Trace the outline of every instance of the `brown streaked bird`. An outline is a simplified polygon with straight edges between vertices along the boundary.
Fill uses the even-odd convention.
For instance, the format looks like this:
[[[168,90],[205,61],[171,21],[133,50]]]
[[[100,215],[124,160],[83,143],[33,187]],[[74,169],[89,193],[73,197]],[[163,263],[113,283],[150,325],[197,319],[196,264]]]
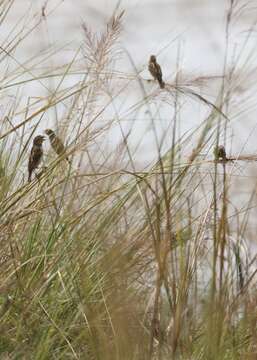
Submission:
[[[64,155],[66,150],[64,145],[62,141],[60,139],[55,133],[54,131],[50,129],[46,129],[45,132],[48,136],[52,147],[58,156],[59,155]],[[66,156],[65,158],[70,164],[70,160]]]
[[[215,160],[218,161],[220,160],[227,161],[226,151],[224,146],[222,145],[218,146],[215,146],[214,151]]]
[[[150,59],[148,65],[148,69],[151,74],[155,80],[157,80],[159,84],[161,89],[163,89],[165,86],[165,84],[162,79],[162,71],[160,66],[157,62],[156,60],[156,56],[152,55],[151,54]]]
[[[31,151],[29,159],[28,168],[28,182],[30,182],[33,171],[38,167],[42,159],[43,154],[43,150],[42,146],[43,142],[45,139],[45,137],[41,135],[39,135],[35,137],[33,141],[33,145]]]

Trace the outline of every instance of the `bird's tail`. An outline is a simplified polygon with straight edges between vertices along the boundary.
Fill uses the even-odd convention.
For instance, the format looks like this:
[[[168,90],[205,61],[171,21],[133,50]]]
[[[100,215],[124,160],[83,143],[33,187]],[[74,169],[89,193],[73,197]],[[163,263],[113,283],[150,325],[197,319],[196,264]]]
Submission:
[[[28,177],[28,182],[31,182],[31,178],[32,172],[29,172]]]
[[[165,88],[165,82],[161,79],[158,80],[160,88],[163,89]]]

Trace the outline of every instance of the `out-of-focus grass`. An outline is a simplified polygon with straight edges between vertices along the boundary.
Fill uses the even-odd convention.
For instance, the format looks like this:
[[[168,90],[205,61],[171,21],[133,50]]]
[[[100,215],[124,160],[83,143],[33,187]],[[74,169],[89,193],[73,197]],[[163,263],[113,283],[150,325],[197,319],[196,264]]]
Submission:
[[[173,83],[168,83],[161,93],[155,83],[150,91],[146,81],[139,75],[127,75],[116,71],[115,62],[123,54],[118,44],[124,14],[117,11],[110,20],[104,33],[96,35],[85,25],[82,30],[85,40],[82,55],[85,67],[82,72],[77,52],[71,62],[61,68],[38,71],[38,65],[51,55],[51,51],[33,56],[31,62],[5,74],[1,90],[4,96],[9,87],[17,87],[17,95],[26,83],[41,81],[56,76],[58,80],[56,88],[40,99],[28,99],[24,105],[16,101],[11,103],[1,122],[0,149],[0,359],[7,359],[243,359],[256,359],[256,267],[245,236],[252,203],[251,197],[243,219],[230,208],[230,171],[241,157],[233,157],[233,162],[215,162],[212,157],[203,157],[216,142],[220,143],[230,120],[229,103],[233,96],[233,72],[218,94],[216,102],[211,102],[191,87],[180,82],[179,73]],[[122,119],[115,105],[117,98],[125,96],[131,83],[142,88],[142,99],[127,110],[133,114],[135,110],[148,107],[159,159],[150,167],[139,170],[136,156],[129,141],[130,132],[126,134],[122,127]],[[55,127],[68,142],[67,153],[72,161],[70,166],[61,158],[46,149],[41,177],[28,184],[26,168],[33,137],[44,130],[44,114],[57,109],[58,105],[65,107],[65,116],[60,121],[57,116]],[[199,127],[182,136],[178,136],[180,96],[197,102],[209,112]],[[150,106],[157,101],[169,103],[174,114],[169,148],[164,151]],[[13,50],[23,45],[21,40],[15,32],[12,41],[14,47],[5,41],[1,46],[7,57],[13,57]],[[117,145],[111,148],[106,145],[106,136],[111,136],[115,126],[119,126],[122,136]],[[67,77],[77,74],[81,79],[72,86],[66,84]],[[1,6],[7,13],[16,2],[6,1]],[[227,26],[228,33],[234,5],[231,1]],[[194,150],[186,157],[184,150],[193,146]],[[247,156],[240,160],[255,161],[255,157]],[[114,115],[108,115],[109,108],[114,109]],[[0,67],[5,68],[5,56]],[[226,64],[223,77],[227,79]]]

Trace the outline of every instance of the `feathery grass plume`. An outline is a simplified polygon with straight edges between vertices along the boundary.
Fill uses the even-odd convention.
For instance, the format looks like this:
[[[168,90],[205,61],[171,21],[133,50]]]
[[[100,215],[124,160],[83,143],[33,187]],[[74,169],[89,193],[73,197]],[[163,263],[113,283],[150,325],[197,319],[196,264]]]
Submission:
[[[85,23],[81,24],[85,35],[84,42],[85,49],[84,50],[84,55],[88,63],[91,70],[95,72],[95,76],[103,76],[102,72],[104,68],[114,61],[115,56],[115,46],[119,38],[122,28],[122,19],[124,15],[125,11],[123,10],[118,13],[118,9],[111,17],[106,26],[105,32],[98,34],[91,31]]]
[[[52,147],[54,151],[55,151],[57,155],[61,155],[60,156],[65,154],[66,150],[64,145],[60,138],[56,135],[54,131],[50,129],[46,129],[45,132],[48,136]],[[70,162],[70,161],[68,157],[65,157],[65,158],[69,164]]]
[[[81,141],[84,145],[88,140],[89,133],[95,131],[95,114],[101,114],[104,108],[103,104],[112,103],[112,86],[115,85],[115,72],[113,68],[121,52],[118,46],[119,39],[122,29],[122,23],[125,11],[116,9],[108,21],[103,31],[99,32],[95,32],[89,28],[85,21],[82,25],[83,33],[83,54],[85,61],[85,81],[88,85],[88,86],[84,93],[86,100],[83,101],[83,106],[85,106],[85,115],[90,125],[85,133]],[[106,122],[101,126],[105,129],[111,126],[111,123]],[[100,134],[99,124],[97,129]]]
[[[43,150],[42,145],[45,139],[45,137],[41,135],[39,135],[35,137],[33,141],[33,145],[30,153],[28,165],[28,182],[32,181],[31,180],[32,173],[37,169],[42,159],[43,155]]]
[[[99,33],[92,31],[85,22],[82,25],[84,37],[84,45],[83,52],[86,62],[87,78],[92,84],[90,90],[88,102],[90,106],[89,113],[94,109],[95,98],[99,97],[104,92],[105,94],[110,81],[112,81],[114,77],[112,67],[120,53],[120,51],[117,46],[122,29],[122,22],[125,11],[123,10],[119,11],[118,8],[112,15],[106,25],[105,30]]]

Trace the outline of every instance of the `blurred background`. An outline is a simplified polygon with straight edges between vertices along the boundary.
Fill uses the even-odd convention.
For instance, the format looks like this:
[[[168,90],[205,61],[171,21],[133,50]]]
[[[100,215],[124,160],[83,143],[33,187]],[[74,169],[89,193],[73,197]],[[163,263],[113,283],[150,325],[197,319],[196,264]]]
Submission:
[[[82,25],[99,34],[104,30],[114,10],[118,7],[125,10],[121,34],[118,42],[122,52],[114,64],[115,71],[128,78],[140,78],[148,92],[158,88],[155,83],[149,82],[150,76],[147,69],[149,55],[155,54],[162,68],[165,82],[172,84],[177,81],[184,86],[195,90],[211,102],[215,104],[220,88],[227,85],[228,79],[222,75],[233,69],[233,85],[231,89],[231,98],[227,112],[229,118],[226,133],[221,140],[226,146],[227,152],[230,156],[251,155],[257,154],[256,90],[256,39],[255,24],[257,20],[257,9],[254,1],[235,1],[233,17],[227,30],[226,23],[231,1],[214,0],[129,0],[125,1],[103,0],[76,1],[62,0],[18,0],[8,13],[1,27],[0,40],[2,44],[2,57],[6,58],[1,64],[3,89],[2,93],[1,112],[3,117],[16,102],[17,104],[13,119],[14,123],[19,122],[26,102],[47,97],[59,87],[74,86],[83,75],[83,68],[86,72],[86,60],[83,56],[85,37]],[[140,83],[134,80],[126,85],[126,92],[115,98],[115,108],[108,109],[106,113],[112,118],[119,114],[119,125],[113,127],[104,141],[111,147],[115,147],[124,136],[128,136],[128,142],[133,148],[133,153],[136,165],[140,168],[153,164],[158,158],[157,134],[163,153],[170,148],[173,115],[173,99],[162,93],[151,109],[142,105],[143,98]],[[257,172],[257,162],[240,162],[228,166],[233,186],[235,206],[243,206],[255,187]],[[197,127],[210,112],[210,108],[191,98],[181,96],[179,103],[178,136],[183,136]],[[58,128],[60,123],[65,117],[66,105],[60,104],[45,113],[37,131],[50,126]],[[59,86],[60,77],[50,76],[37,80],[38,74],[49,74],[68,67],[72,60],[75,71],[69,73]],[[206,158],[213,158],[211,147],[202,154]],[[185,151],[185,156],[189,156],[194,146],[194,141]],[[18,41],[22,43],[12,52],[13,42]],[[149,120],[149,110],[154,114],[154,122]],[[26,129],[27,135],[32,131],[31,123]],[[72,135],[67,134],[67,142],[71,141]],[[26,81],[34,77],[36,81]],[[140,108],[134,105],[140,102]]]
[[[256,106],[254,97],[256,78],[255,74],[256,60],[256,34],[253,27],[257,19],[257,10],[254,2],[235,1],[238,5],[229,29],[229,40],[228,59],[225,59],[226,45],[226,18],[231,1],[217,0],[176,0],[172,1],[156,0],[125,1],[107,0],[86,1],[52,0],[19,0],[12,8],[2,25],[0,38],[2,43],[9,42],[11,48],[15,30],[21,39],[27,31],[32,32],[14,52],[6,56],[9,69],[25,66],[26,61],[37,54],[52,46],[55,50],[41,66],[54,68],[72,60],[76,55],[76,62],[80,56],[76,53],[83,45],[83,37],[82,24],[86,24],[94,32],[102,32],[111,15],[117,6],[125,9],[124,26],[120,39],[120,44],[127,54],[127,59],[123,54],[118,65],[120,71],[127,73],[139,72],[145,80],[149,78],[147,63],[150,54],[156,54],[162,67],[165,81],[172,82],[179,70],[182,81],[190,83],[192,80],[199,79],[198,89],[211,100],[215,101],[218,89],[221,85],[225,60],[229,69],[237,61],[237,80],[235,84],[233,106],[231,110],[229,126],[235,147],[232,152],[248,151],[257,152],[253,138],[257,137],[256,124]],[[182,130],[188,130],[199,123],[199,106],[192,110],[192,103],[189,109],[184,103],[182,108],[186,118],[181,119]],[[46,92],[45,86],[55,88],[57,83],[55,77],[41,82],[33,82],[33,95],[39,97]],[[170,118],[163,105],[161,119],[156,120],[164,130]],[[134,102],[135,91],[140,91],[139,86],[133,85],[130,101]],[[76,77],[69,76],[69,82],[77,81]],[[26,91],[30,93],[32,88],[26,87]],[[124,98],[122,104],[126,109]],[[9,79],[6,85],[11,86]],[[17,89],[12,88],[14,94]],[[141,121],[140,128],[144,128]],[[34,23],[35,31],[32,31]],[[139,92],[136,96],[141,96]]]

